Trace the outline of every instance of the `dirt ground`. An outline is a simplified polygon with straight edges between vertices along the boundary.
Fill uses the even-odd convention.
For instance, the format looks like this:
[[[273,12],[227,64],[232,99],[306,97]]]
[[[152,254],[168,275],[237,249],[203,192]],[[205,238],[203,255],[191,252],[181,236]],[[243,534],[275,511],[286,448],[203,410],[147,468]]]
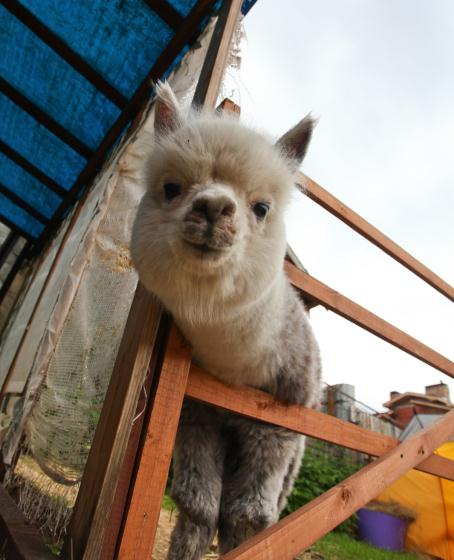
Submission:
[[[152,559],[153,560],[165,560],[171,532],[176,521],[177,511],[169,511],[162,509],[160,515],[158,527]],[[323,557],[319,553],[307,551],[297,556],[295,560],[323,560]],[[209,560],[219,559],[219,555],[217,551],[216,540],[210,550],[204,557],[204,559]]]

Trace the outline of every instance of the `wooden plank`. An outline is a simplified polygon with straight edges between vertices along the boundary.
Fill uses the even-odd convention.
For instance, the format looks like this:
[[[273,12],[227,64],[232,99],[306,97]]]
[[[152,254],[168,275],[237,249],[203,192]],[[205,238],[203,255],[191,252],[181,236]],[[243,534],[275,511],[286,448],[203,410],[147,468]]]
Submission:
[[[174,325],[171,332],[149,420],[148,419],[145,438],[124,527],[120,542],[118,560],[142,560],[150,558],[153,550],[154,539],[169,469],[192,356],[192,349]]]
[[[286,261],[285,269],[290,282],[304,294],[314,299],[327,308],[393,345],[448,375],[454,378],[454,363],[447,358],[366,309],[290,264]]]
[[[105,520],[112,506],[119,475],[127,447],[139,396],[150,359],[161,316],[161,305],[139,284],[137,288],[128,318],[97,428],[85,469],[73,514],[69,527],[62,557],[71,560],[71,552],[74,558],[82,559],[99,560],[106,528]]]
[[[184,17],[166,0],[145,0],[145,2],[149,7],[153,11],[168,25],[175,31],[177,31],[184,21]]]
[[[372,431],[317,411],[294,405],[285,405],[267,393],[251,387],[226,385],[216,378],[192,364],[186,392],[188,397],[252,418],[278,425],[303,434],[373,456],[380,456],[399,445],[399,440]],[[419,470],[449,479],[454,481],[454,461],[433,455],[418,466]]]
[[[195,92],[193,102],[194,105],[203,105],[214,109],[229,55],[233,34],[239,18],[242,4],[242,0],[225,0],[219,15],[219,20],[213,33],[208,51]]]
[[[112,505],[104,520],[106,528],[102,549],[99,560],[112,560],[115,556],[119,534],[128,498],[131,480],[133,476],[137,455],[140,444],[144,423],[148,415],[150,404],[153,400],[152,384],[159,376],[165,347],[168,339],[171,320],[169,316],[165,314],[162,318],[154,344],[149,366],[148,365],[145,381],[141,390],[133,420],[131,431],[121,468],[118,474],[118,480]]]
[[[294,556],[312,544],[347,518],[354,512],[374,498],[409,470],[417,465],[454,434],[454,412],[453,410],[435,423],[412,437],[331,489],[305,506],[241,545],[234,550],[222,556],[222,560],[292,560]]]
[[[36,528],[30,524],[6,490],[0,484],[0,541],[1,557],[10,560],[55,560],[55,556],[51,554],[49,550],[45,545],[41,536]]]
[[[297,185],[302,192],[317,203],[397,261],[452,301],[454,301],[454,288],[384,234],[339,200],[314,181],[302,173],[298,173],[297,181]]]

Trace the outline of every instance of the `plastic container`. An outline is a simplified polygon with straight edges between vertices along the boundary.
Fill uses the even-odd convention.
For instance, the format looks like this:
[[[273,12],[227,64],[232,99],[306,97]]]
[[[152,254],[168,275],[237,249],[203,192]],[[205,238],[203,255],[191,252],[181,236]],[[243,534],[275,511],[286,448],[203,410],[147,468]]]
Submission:
[[[363,508],[358,511],[359,525],[359,539],[369,544],[379,548],[395,551],[402,551],[405,547],[405,543],[409,522],[389,514],[378,511]]]

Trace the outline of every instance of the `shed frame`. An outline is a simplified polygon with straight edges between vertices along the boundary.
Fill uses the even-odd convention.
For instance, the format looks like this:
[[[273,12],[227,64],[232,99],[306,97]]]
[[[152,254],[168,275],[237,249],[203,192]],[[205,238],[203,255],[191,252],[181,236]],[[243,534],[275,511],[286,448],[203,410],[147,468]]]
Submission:
[[[62,555],[64,559],[105,560],[144,560],[151,558],[158,519],[171,459],[183,398],[187,397],[377,457],[375,461],[313,501],[222,557],[226,560],[242,559],[288,560],[329,531],[410,469],[414,468],[454,481],[454,462],[432,453],[454,434],[454,411],[403,443],[319,412],[294,405],[284,405],[268,394],[252,388],[228,386],[193,364],[191,348],[156,299],[139,284],[135,294],[75,506]],[[449,376],[454,378],[454,362],[287,262],[285,268],[290,281],[304,297],[331,310]],[[377,229],[301,172],[296,179],[301,191],[448,298],[454,302],[454,289]],[[241,7],[241,0],[225,0],[202,72],[197,101],[214,108],[234,29]],[[14,558],[31,559],[30,553],[18,545],[23,538],[32,539],[37,547],[35,535],[27,536],[25,531],[18,531],[4,501],[0,499],[0,535],[13,540]],[[39,558],[52,558],[43,551]]]

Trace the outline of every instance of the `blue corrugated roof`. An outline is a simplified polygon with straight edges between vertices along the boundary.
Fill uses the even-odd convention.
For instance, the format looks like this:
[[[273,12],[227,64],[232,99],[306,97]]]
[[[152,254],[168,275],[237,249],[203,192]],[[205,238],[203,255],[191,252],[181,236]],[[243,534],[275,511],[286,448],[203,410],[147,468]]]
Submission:
[[[128,124],[149,92],[148,80],[166,76],[180,60],[218,5],[220,0],[96,0],[76,2],[68,0],[3,0],[0,9],[0,205],[0,219],[32,240],[42,240],[42,236],[52,230],[45,225],[62,217],[67,193],[74,199],[88,177],[99,167],[94,158],[104,157]],[[242,10],[245,14],[256,0],[245,0]],[[22,207],[16,203],[23,201]]]

